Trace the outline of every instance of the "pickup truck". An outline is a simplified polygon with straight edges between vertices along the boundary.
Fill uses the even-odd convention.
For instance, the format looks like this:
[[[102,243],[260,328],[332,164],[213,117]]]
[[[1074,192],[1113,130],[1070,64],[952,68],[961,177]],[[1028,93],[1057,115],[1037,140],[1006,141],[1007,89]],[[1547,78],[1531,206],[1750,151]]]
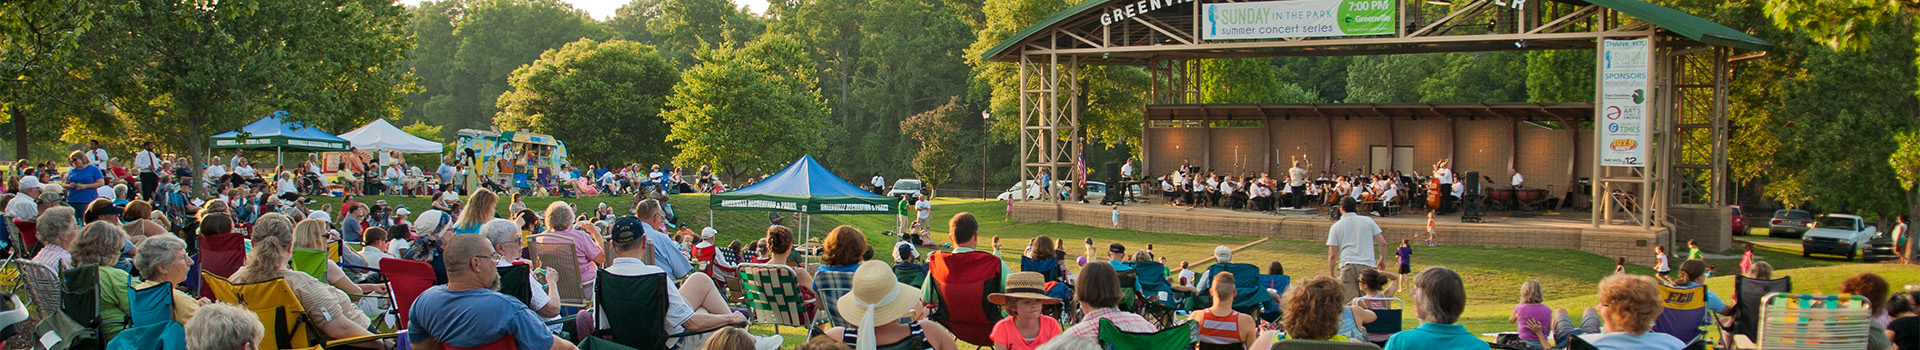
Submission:
[[[1803,258],[1815,254],[1824,254],[1841,255],[1852,261],[1863,249],[1867,247],[1878,231],[1876,227],[1867,225],[1860,216],[1845,214],[1827,214],[1815,220],[1814,227],[1804,233],[1802,238]]]

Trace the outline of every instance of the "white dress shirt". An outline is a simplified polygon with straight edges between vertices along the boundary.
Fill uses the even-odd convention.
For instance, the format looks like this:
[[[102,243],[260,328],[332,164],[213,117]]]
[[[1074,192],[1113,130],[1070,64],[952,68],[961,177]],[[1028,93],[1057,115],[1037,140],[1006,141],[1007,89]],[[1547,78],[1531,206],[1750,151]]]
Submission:
[[[135,168],[142,172],[155,173],[159,172],[158,168],[159,162],[157,156],[152,152],[148,150],[142,150],[136,154],[134,161]]]

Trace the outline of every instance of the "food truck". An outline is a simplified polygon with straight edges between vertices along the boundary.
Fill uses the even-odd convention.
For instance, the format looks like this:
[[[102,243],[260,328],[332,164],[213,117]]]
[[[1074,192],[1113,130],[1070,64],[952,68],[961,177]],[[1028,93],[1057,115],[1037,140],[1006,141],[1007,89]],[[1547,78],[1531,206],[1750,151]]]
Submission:
[[[504,186],[524,188],[535,186],[541,174],[557,174],[561,166],[568,164],[565,144],[549,135],[533,133],[525,131],[506,131],[462,129],[457,132],[454,158],[468,165],[468,183],[473,184],[483,178]]]

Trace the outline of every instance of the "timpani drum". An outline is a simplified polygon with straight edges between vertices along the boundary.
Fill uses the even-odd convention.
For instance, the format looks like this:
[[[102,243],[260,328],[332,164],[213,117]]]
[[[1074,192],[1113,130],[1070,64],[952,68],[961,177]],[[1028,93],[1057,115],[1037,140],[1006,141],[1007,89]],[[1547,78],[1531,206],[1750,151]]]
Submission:
[[[1532,188],[1515,189],[1515,198],[1521,203],[1535,203],[1544,199],[1546,191],[1544,189]]]

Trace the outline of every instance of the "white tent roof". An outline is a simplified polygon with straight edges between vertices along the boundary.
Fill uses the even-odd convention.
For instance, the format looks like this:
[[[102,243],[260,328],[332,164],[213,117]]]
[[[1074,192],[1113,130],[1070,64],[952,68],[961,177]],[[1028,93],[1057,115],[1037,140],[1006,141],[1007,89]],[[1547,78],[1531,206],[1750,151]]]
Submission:
[[[349,140],[353,146],[361,150],[398,151],[405,153],[440,153],[444,151],[441,144],[411,135],[394,126],[384,119],[377,119],[362,127],[337,136]]]

